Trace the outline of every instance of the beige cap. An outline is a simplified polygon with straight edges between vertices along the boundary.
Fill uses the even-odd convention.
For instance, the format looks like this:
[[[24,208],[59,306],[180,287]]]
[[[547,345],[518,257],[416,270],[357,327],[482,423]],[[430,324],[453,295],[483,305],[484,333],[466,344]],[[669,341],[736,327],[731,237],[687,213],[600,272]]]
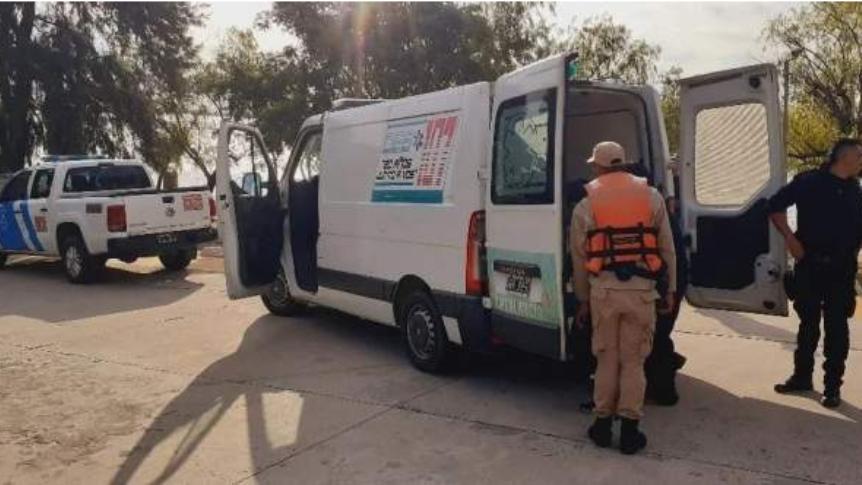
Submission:
[[[609,168],[626,165],[630,163],[625,156],[625,151],[621,145],[615,142],[609,141],[603,141],[594,146],[592,157],[586,163],[594,163],[599,166]]]

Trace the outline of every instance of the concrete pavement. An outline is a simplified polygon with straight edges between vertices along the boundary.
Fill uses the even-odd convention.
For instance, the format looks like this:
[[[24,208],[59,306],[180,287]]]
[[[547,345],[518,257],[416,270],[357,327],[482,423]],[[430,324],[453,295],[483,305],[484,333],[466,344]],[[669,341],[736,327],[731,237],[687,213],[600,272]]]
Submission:
[[[67,285],[57,264],[30,258],[0,271],[0,483],[558,483],[862,483],[862,342],[856,321],[843,407],[830,412],[816,402],[817,395],[780,397],[770,389],[790,371],[794,321],[685,308],[676,340],[680,351],[690,358],[678,382],[683,401],[675,408],[648,407],[644,427],[651,441],[645,454],[633,457],[594,448],[583,435],[591,419],[577,409],[586,394],[571,383],[566,367],[516,353],[472,359],[464,370],[452,376],[431,376],[414,370],[403,357],[396,331],[322,309],[291,320],[270,316],[257,300],[228,301],[217,260],[199,259],[188,273],[162,273],[157,261],[144,260],[133,265],[113,264],[106,281],[92,286]]]

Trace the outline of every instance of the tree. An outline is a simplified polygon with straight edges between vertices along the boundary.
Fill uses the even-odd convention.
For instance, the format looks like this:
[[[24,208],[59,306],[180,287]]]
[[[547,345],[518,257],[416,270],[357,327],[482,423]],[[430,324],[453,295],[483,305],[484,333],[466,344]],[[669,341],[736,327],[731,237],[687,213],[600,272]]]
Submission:
[[[32,95],[33,91],[33,72],[31,55],[33,50],[32,34],[34,29],[35,3],[1,3],[0,8],[0,173],[15,171],[23,166],[25,161],[31,154],[39,133],[34,116]]]
[[[662,94],[661,105],[670,154],[679,154],[680,127],[680,88],[679,83],[682,72],[681,68],[677,66],[673,66],[666,72],[662,74]]]
[[[187,30],[200,22],[200,10],[191,4],[173,3],[67,3],[4,5],[0,9],[0,55],[3,73],[5,85],[31,91],[17,94],[12,102],[0,99],[1,132],[0,143],[4,170],[16,170],[27,162],[36,144],[41,142],[50,153],[85,153],[100,152],[110,155],[128,155],[134,152],[159,171],[176,162],[180,152],[167,134],[159,130],[157,120],[162,112],[160,104],[167,98],[175,97],[186,89],[184,74],[196,61],[196,49]],[[26,106],[26,115],[21,115],[17,106]],[[29,28],[24,28],[28,15],[32,15]]]
[[[308,115],[328,109],[334,100],[342,97],[397,98],[493,78],[537,57],[537,48],[548,44],[542,14],[548,7],[530,3],[471,4],[448,3],[277,3],[258,23],[263,28],[281,27],[298,39],[298,46],[287,50],[280,60],[279,73],[291,68],[292,83],[285,80],[273,87],[274,91],[289,90],[288,102],[270,107],[268,123],[270,127],[260,126],[268,140],[282,137],[282,145],[290,142],[285,137]],[[280,129],[279,133],[266,134],[273,129]]]
[[[792,63],[790,77],[792,84],[790,154],[801,167],[817,164],[835,136],[859,136],[862,132],[862,4],[850,3],[816,3],[797,8],[772,20],[764,33],[768,43],[801,53]]]
[[[630,29],[623,25],[615,23],[612,17],[607,15],[600,17],[587,19],[580,28],[570,27],[568,33],[556,42],[552,50],[556,52],[577,52],[579,61],[579,70],[582,78],[594,80],[617,80],[631,84],[646,84],[656,79],[658,73],[656,65],[661,53],[660,46],[648,44],[645,40],[634,38]]]

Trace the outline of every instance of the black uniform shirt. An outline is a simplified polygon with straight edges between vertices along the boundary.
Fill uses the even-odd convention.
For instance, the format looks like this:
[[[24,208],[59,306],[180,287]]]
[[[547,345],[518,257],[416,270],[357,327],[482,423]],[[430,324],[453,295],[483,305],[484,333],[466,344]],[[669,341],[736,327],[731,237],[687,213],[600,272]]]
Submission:
[[[796,205],[797,213],[797,228],[796,235],[806,252],[830,256],[838,258],[855,257],[862,241],[862,191],[856,178],[842,179],[823,169],[817,169],[798,174],[791,182],[776,193],[769,201],[769,213],[781,212],[792,205]]]

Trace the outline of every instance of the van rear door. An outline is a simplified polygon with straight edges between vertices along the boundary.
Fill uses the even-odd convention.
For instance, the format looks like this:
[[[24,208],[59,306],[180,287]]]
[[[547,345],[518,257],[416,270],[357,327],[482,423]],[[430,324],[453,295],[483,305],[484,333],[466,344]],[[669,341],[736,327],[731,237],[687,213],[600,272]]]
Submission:
[[[680,199],[682,203],[683,227],[689,245],[690,265],[690,281],[686,299],[695,306],[769,314],[786,315],[788,311],[787,299],[783,290],[782,277],[786,267],[786,254],[783,240],[768,220],[767,199],[786,182],[785,159],[779,98],[777,69],[772,65],[756,65],[681,80]]]
[[[256,129],[232,123],[223,123],[219,131],[216,179],[219,234],[224,248],[225,268],[228,296],[233,299],[260,294],[274,281],[280,271],[280,258],[283,241],[283,213],[277,181],[276,168],[265,149],[262,136]]]
[[[565,358],[561,266],[563,259],[560,182],[561,178],[563,74],[564,56],[556,56],[502,77],[495,83],[491,150],[491,169],[486,210],[487,251],[493,334],[513,347],[559,359]]]

